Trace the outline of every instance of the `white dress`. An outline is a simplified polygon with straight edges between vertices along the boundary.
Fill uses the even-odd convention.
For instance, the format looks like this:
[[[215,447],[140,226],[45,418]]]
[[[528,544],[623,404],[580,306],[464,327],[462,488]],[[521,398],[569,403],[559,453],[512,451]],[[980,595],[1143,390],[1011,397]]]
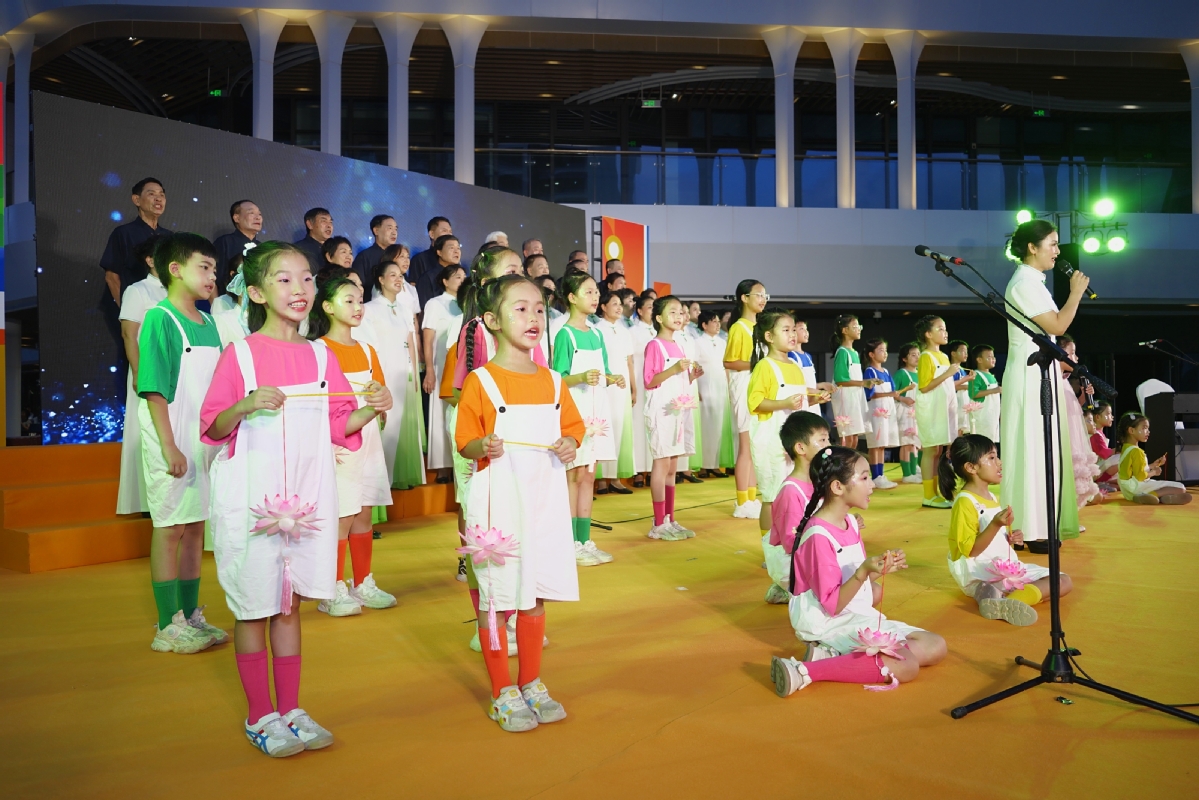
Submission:
[[[629,329],[619,320],[615,323],[600,319],[596,326],[603,339],[611,372],[625,377],[626,385],[623,389],[614,383],[607,387],[612,426],[615,439],[616,459],[599,461],[599,474],[606,479],[631,477],[634,473],[633,458],[633,420],[631,394],[634,378],[629,369],[629,360],[633,353],[633,340]]]
[[[676,411],[671,408],[675,400],[695,395],[688,373],[684,371],[665,379],[655,388],[647,391],[644,422],[647,440],[652,460],[694,454],[694,417],[690,410]],[[660,349],[663,362],[661,373],[669,369],[681,359],[670,355],[662,340],[655,338],[647,345],[647,349],[655,347]]]
[[[986,436],[996,443],[1000,443],[1001,394],[990,394],[976,401],[982,404],[982,408],[976,410],[970,413],[970,432]],[[976,372],[976,380],[981,376],[982,380],[986,385],[986,389],[993,389],[999,385],[994,376],[988,372]]]
[[[392,504],[391,488],[387,478],[380,428],[377,419],[361,428],[361,447],[355,451],[335,445],[336,477],[340,518],[355,515],[365,507],[388,506]],[[377,378],[372,368],[360,371],[344,373],[354,389],[356,384],[363,385]],[[358,343],[366,358],[367,365],[371,364],[369,345]],[[366,407],[366,398],[360,395],[356,399],[358,408]]]
[[[378,293],[365,305],[362,324],[353,330],[353,336],[358,341],[372,345],[375,349],[388,387],[393,397],[393,406],[387,415],[387,422],[381,433],[389,484],[393,483],[395,462],[400,435],[401,422],[408,393],[407,384],[416,379],[413,355],[411,351],[412,317],[407,313],[410,305],[398,295],[396,304],[389,303],[382,293]]]
[[[914,407],[918,433],[923,447],[933,447],[950,444],[958,436],[957,421],[957,399],[952,378],[947,378],[929,392],[920,392],[919,385],[915,392],[916,403]],[[935,357],[931,351],[925,351],[920,354],[921,363],[929,359],[934,365],[934,378],[952,370],[947,358],[942,353],[943,363]]]
[[[880,399],[872,398],[868,400],[870,414],[869,427],[866,433],[866,448],[891,448],[900,446],[900,440],[896,399],[892,396]],[[873,393],[888,393],[893,391],[893,382],[889,373],[884,369],[868,368],[866,378],[878,378],[884,382],[873,389]]]
[[[116,514],[129,514],[149,511],[142,471],[140,432],[138,417],[141,400],[134,388],[133,374],[131,366],[127,373],[127,392],[123,427],[119,485],[116,509]],[[119,318],[123,321],[133,322],[140,326],[147,311],[166,299],[166,289],[157,277],[151,275],[146,278],[128,286],[122,296]]]
[[[842,420],[836,426],[838,436],[852,436],[866,433],[870,426],[868,420],[869,410],[864,388],[859,386],[839,386],[833,395],[832,401],[835,421]],[[842,345],[837,352],[838,356],[843,349],[847,353],[849,381],[863,381],[861,364],[855,351]]]
[[[963,553],[956,561],[947,558],[950,573],[964,593],[973,597],[979,584],[993,581],[993,576],[986,568],[995,560],[1005,560],[1019,562],[1006,537],[1007,527],[1000,529],[982,553],[974,557]],[[1003,507],[997,504],[993,507],[986,506],[970,492],[963,491],[954,498],[954,503],[971,503],[978,516],[978,530],[981,534],[991,523],[995,516],[1002,511]],[[1036,564],[1024,563],[1028,582],[1033,582],[1049,576],[1049,570]]]
[[[1008,352],[1001,403],[1001,436],[1004,463],[1021,465],[1021,469],[1004,471],[1003,498],[1012,507],[1014,516],[1013,528],[1022,531],[1026,541],[1045,540],[1048,536],[1043,419],[1040,409],[1040,368],[1027,365],[1028,358],[1039,349],[1027,334],[1008,322]],[[1072,539],[1078,535],[1078,520],[1070,445],[1065,418],[1066,399],[1059,364],[1055,361],[1050,368],[1055,479],[1053,504],[1059,518],[1059,536]],[[1039,330],[1031,318],[1058,309],[1045,285],[1045,275],[1025,264],[1016,267],[1005,293],[1006,309],[1034,331]]]
[[[731,445],[732,434],[728,387],[728,375],[722,362],[726,344],[722,338],[701,333],[695,341],[696,359],[703,369],[703,373],[697,381],[701,398],[700,407],[702,463],[704,469],[719,469],[733,464],[732,453],[728,453],[724,464],[721,463],[721,451],[727,430]]]
[[[439,387],[445,369],[446,355],[450,342],[456,342],[462,323],[462,312],[455,298],[446,292],[426,303],[422,322],[423,328],[434,332],[433,364],[426,364],[426,371],[432,370],[435,380],[435,387]],[[427,469],[446,469],[452,466],[451,449],[453,445],[446,435],[445,405],[435,389],[429,396]]]
[[[647,395],[644,383],[644,358],[645,348],[656,335],[653,326],[638,319],[628,328],[633,345],[634,367],[634,378],[637,388],[636,402],[632,409],[633,419],[633,455],[634,469],[637,474],[649,472],[652,462],[644,423]]]

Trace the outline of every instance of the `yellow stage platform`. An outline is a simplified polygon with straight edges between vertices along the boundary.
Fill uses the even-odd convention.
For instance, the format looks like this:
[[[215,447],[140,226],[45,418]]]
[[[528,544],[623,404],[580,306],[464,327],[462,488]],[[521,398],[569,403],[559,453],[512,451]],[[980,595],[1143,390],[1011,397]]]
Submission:
[[[797,650],[784,607],[761,602],[767,585],[755,522],[731,519],[731,479],[679,488],[679,517],[700,535],[682,543],[650,541],[644,519],[596,536],[617,561],[580,571],[582,602],[550,607],[542,675],[570,718],[524,735],[504,734],[485,715],[489,687],[481,657],[467,649],[472,619],[465,587],[454,580],[454,526],[451,514],[387,524],[373,563],[378,584],[399,596],[399,608],[332,620],[305,604],[302,705],[338,737],[330,749],[273,762],[245,742],[240,729],[245,708],[230,644],[191,657],[153,653],[149,648],[155,618],[146,559],[28,575],[0,571],[0,784],[4,798],[509,798],[1193,798],[1199,727],[1070,686],[1037,689],[957,722],[949,709],[1032,676],[1011,661],[1017,653],[1040,660],[1048,646],[1048,613],[1031,629],[983,620],[952,583],[944,563],[947,511],[920,510],[918,485],[875,494],[865,533],[870,551],[903,547],[912,569],[887,579],[883,608],[889,616],[941,633],[949,642],[949,658],[896,691],[875,694],[854,685],[818,684],[782,701],[768,682],[769,658]],[[1199,506],[1150,508],[1115,502],[1081,512],[1088,531],[1063,549],[1063,561],[1078,588],[1064,602],[1064,628],[1094,678],[1169,703],[1199,702],[1198,590],[1193,565],[1199,562]],[[647,490],[628,497],[603,497],[596,504],[596,520],[627,520],[650,512]],[[201,593],[211,623],[233,626],[208,558]]]

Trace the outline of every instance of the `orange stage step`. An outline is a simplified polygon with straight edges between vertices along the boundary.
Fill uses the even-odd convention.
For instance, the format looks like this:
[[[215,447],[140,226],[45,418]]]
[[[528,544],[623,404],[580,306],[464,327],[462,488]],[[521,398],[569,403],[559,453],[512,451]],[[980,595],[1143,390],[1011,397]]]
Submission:
[[[0,448],[0,567],[30,573],[146,557],[150,552],[151,520],[135,515],[118,516],[114,512],[119,482],[120,443]],[[437,484],[431,483],[413,490],[392,492],[393,504],[386,509],[389,522],[455,510],[452,484]]]

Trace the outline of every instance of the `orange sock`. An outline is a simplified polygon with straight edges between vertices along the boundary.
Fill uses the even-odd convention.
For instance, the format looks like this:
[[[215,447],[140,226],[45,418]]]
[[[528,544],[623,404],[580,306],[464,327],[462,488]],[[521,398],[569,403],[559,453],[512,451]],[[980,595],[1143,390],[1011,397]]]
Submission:
[[[373,547],[373,533],[369,531],[362,533],[351,533],[348,537],[348,543],[352,561],[353,585],[358,587],[371,572],[371,563]]]
[[[511,684],[511,678],[508,663],[507,641],[506,632],[501,631],[499,638],[500,649],[490,650],[490,633],[488,629],[480,628],[479,633],[480,644],[487,669],[492,685],[492,698],[498,698],[502,690]]]
[[[345,572],[345,566],[347,547],[348,542],[344,539],[339,539],[337,545],[336,581],[343,580]]]
[[[545,626],[545,614],[535,616],[520,612],[517,617],[516,632],[518,651],[518,686],[522,687],[540,677],[541,660],[543,647]]]

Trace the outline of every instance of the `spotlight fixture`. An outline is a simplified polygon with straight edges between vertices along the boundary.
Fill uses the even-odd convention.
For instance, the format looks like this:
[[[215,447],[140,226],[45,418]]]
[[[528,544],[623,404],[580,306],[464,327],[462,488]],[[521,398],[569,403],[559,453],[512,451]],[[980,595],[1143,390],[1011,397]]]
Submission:
[[[1098,230],[1092,229],[1084,234],[1082,249],[1089,254],[1095,254],[1101,249],[1101,236]]]
[[[1016,214],[1016,221],[1018,225],[1021,225],[1031,221],[1034,217],[1034,213],[1028,209],[1019,209]]]
[[[1093,213],[1098,217],[1104,219],[1112,217],[1115,212],[1115,202],[1109,198],[1101,198],[1094,203],[1093,208]]]
[[[1116,253],[1121,252],[1127,247],[1127,239],[1121,231],[1117,231],[1108,236],[1106,245],[1109,251]]]

